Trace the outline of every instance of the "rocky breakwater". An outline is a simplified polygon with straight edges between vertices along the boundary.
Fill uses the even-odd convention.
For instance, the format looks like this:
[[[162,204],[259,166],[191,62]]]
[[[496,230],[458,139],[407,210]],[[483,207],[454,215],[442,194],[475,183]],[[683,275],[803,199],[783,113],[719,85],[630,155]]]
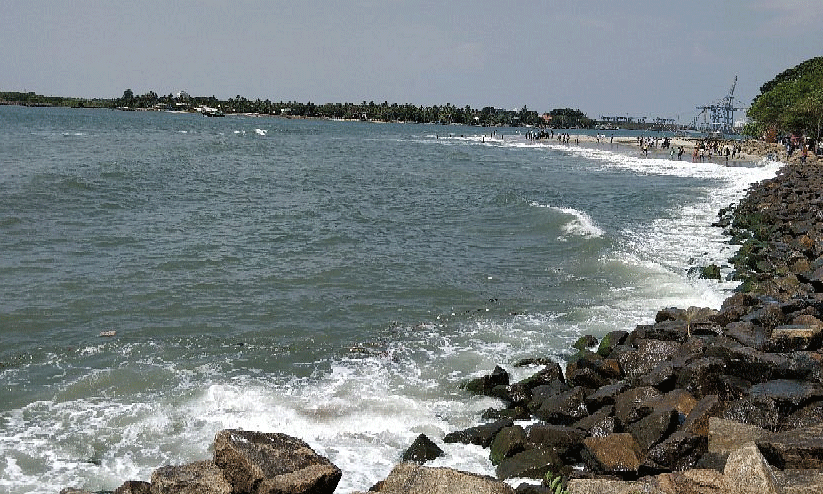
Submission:
[[[487,424],[446,435],[445,441],[472,443],[488,447],[499,478],[555,479],[561,476],[568,492],[823,492],[823,240],[823,168],[816,164],[788,164],[776,178],[754,186],[738,206],[722,212],[720,222],[742,246],[734,262],[743,290],[726,299],[720,310],[704,308],[670,308],[658,311],[654,324],[608,333],[598,344],[591,336],[580,340],[577,354],[568,361],[564,373],[558,363],[542,362],[542,369],[522,382],[510,383],[508,373],[502,367],[465,385],[470,391],[499,398],[506,407],[486,412]],[[542,492],[540,487],[523,486],[521,490]]]

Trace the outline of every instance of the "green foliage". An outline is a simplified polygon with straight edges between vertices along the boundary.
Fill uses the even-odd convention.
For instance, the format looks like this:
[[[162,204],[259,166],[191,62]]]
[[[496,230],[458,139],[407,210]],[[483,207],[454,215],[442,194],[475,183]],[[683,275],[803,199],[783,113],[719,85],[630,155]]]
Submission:
[[[553,494],[568,494],[568,490],[564,486],[565,483],[561,474],[556,476],[550,471],[548,471],[545,476],[543,480],[543,485],[548,486]]]
[[[771,127],[779,133],[789,133],[811,135],[819,138],[823,124],[823,57],[816,57],[783,72],[770,81],[761,86],[761,93],[755,97],[747,114],[754,121],[747,132],[761,132]]]

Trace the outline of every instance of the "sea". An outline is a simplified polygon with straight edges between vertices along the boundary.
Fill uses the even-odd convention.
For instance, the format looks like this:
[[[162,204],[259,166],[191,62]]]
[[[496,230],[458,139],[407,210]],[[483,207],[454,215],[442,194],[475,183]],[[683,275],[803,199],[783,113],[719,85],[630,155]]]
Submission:
[[[779,163],[696,163],[641,156],[635,147],[607,142],[578,145],[527,139],[527,129],[290,119],[245,115],[211,119],[197,114],[3,106],[0,110],[0,493],[55,493],[64,487],[111,491],[127,480],[149,480],[154,469],[208,459],[216,432],[228,428],[284,433],[301,439],[344,471],[337,492],[364,491],[386,476],[419,434],[428,435],[446,454],[427,464],[495,475],[487,451],[475,445],[443,444],[444,434],[480,424],[484,410],[502,406],[496,399],[469,395],[460,385],[501,365],[517,381],[540,369],[514,366],[524,358],[549,358],[563,364],[577,338],[650,323],[661,307],[718,307],[735,288],[728,260],[737,249],[715,223],[719,210],[737,202],[751,184],[776,175]],[[722,267],[722,281],[701,279],[695,271],[712,263]],[[607,130],[606,135],[641,135]]]

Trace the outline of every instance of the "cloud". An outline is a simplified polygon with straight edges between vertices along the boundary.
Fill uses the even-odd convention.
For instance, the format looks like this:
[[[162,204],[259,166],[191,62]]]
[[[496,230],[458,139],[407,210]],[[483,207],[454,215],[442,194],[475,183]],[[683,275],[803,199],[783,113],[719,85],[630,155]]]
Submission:
[[[818,0],[758,0],[753,6],[753,10],[765,13],[769,16],[768,25],[784,31],[796,29],[810,29],[819,30],[821,22],[823,22],[823,3]]]

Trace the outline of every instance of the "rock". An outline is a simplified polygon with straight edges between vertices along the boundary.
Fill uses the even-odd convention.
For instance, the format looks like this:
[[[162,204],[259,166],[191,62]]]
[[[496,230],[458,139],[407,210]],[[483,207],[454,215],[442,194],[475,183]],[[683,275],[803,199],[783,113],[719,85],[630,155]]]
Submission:
[[[645,417],[631,424],[627,428],[627,432],[631,433],[637,442],[643,450],[647,450],[667,437],[676,430],[679,424],[677,412],[671,409],[656,411]]]
[[[59,494],[95,494],[90,491],[71,487],[67,487],[60,490]]]
[[[371,492],[377,492],[383,494],[513,494],[514,490],[507,484],[489,477],[455,470],[447,468],[436,468],[420,466],[412,463],[403,463],[396,466],[385,480],[379,483]]]
[[[573,479],[568,482],[567,490],[568,494],[634,494],[652,492],[647,489],[648,485],[646,482],[632,481],[626,482],[617,480],[595,479]],[[657,494],[663,493],[653,493]]]
[[[613,331],[606,334],[600,342],[599,346],[596,353],[605,358],[608,357],[612,350],[615,346],[623,344],[629,332],[624,331]]]
[[[165,466],[153,471],[151,478],[151,494],[232,494],[232,486],[224,475],[224,471],[211,461],[203,461],[180,466]]]
[[[728,337],[733,339],[741,344],[755,349],[762,350],[770,338],[771,332],[760,326],[755,326],[752,322],[746,321],[735,321],[725,325],[724,334]]]
[[[623,346],[615,348],[610,356],[618,361],[623,373],[630,379],[637,379],[650,372],[662,362],[671,359],[674,354],[679,350],[680,343],[676,341],[666,341],[655,339],[643,339],[636,341],[637,349],[627,349]]]
[[[604,437],[612,433],[617,432],[616,427],[616,420],[614,416],[614,406],[608,406],[600,409],[594,413],[575,422],[571,427],[584,431],[588,436],[595,437]]]
[[[588,415],[588,411],[585,401],[587,393],[587,389],[578,386],[568,391],[548,398],[543,401],[538,409],[533,412],[536,417],[549,423],[563,425],[569,425]]]
[[[526,406],[533,400],[533,389],[542,386],[548,386],[559,391],[560,389],[567,390],[568,388],[565,384],[563,372],[559,364],[552,362],[533,375],[517,383],[510,385],[508,389],[508,396],[506,400],[513,405]]]
[[[724,477],[722,473],[715,470],[699,469],[686,470],[686,471],[661,474],[652,479],[650,484],[661,493],[694,494],[725,494],[724,487]]]
[[[704,396],[699,402],[698,401],[687,416],[681,427],[682,431],[706,437],[709,433],[709,425],[711,417],[716,417],[724,412],[726,405],[715,395]]]
[[[823,399],[823,386],[815,383],[810,383],[797,380],[773,380],[751,386],[748,393],[751,399],[758,403],[770,402],[774,403],[773,408],[779,409],[780,414],[784,416],[794,412],[803,404]]]
[[[584,447],[581,454],[585,462],[590,469],[599,473],[636,476],[644,455],[636,441],[629,433],[615,433],[601,438],[587,437],[584,441]]]
[[[151,488],[151,483],[143,481],[127,481],[115,490],[113,494],[150,494]]]
[[[823,401],[818,401],[801,408],[796,411],[781,421],[779,425],[779,430],[784,431],[808,427],[823,423]]]
[[[755,440],[762,453],[769,463],[780,469],[823,469],[823,423],[811,427],[767,435]]]
[[[579,453],[582,447],[582,442],[585,436],[581,431],[575,428],[557,425],[537,424],[532,424],[526,428],[526,438],[529,443],[537,448],[550,449],[554,450],[562,459],[568,463],[576,463],[579,459]]]
[[[496,366],[491,374],[487,375],[468,381],[464,386],[465,389],[474,394],[486,395],[490,395],[493,389],[497,386],[508,386],[510,377],[508,372],[503,369],[499,366]]]
[[[649,466],[653,469],[661,468],[671,470],[686,470],[694,467],[702,456],[706,453],[707,447],[707,437],[696,435],[679,431],[672,434],[663,441],[654,446],[649,450],[648,455]]]
[[[698,399],[708,395],[717,395],[722,396],[726,395],[726,387],[722,381],[721,377],[725,372],[726,363],[723,359],[714,357],[702,357],[689,362],[681,371],[678,377],[677,386],[679,388],[685,389]]]
[[[586,403],[590,410],[595,410],[607,405],[614,405],[616,397],[630,388],[629,383],[623,382],[616,383],[600,387],[593,393],[586,397]]]
[[[765,344],[765,350],[771,352],[788,352],[806,350],[816,350],[820,348],[823,337],[823,333],[819,322],[809,325],[784,325],[775,327],[771,333],[771,337]]]
[[[776,470],[772,470],[777,482],[785,494],[818,494],[823,492],[823,471],[817,470],[793,470],[789,469],[784,471]]]
[[[759,427],[753,425],[711,417],[709,421],[708,446],[708,451],[712,453],[724,454],[728,454],[739,449],[748,443],[755,442],[761,438],[768,435],[769,432]]]
[[[403,454],[401,459],[405,462],[415,462],[419,464],[423,464],[427,461],[432,460],[444,455],[443,450],[432,441],[424,434],[420,434],[408,449]]]
[[[503,428],[494,438],[490,446],[490,459],[493,465],[498,465],[503,459],[511,456],[524,450],[526,446],[526,433],[524,429],[518,425]]]
[[[302,440],[284,434],[255,432],[238,430],[224,430],[217,433],[214,443],[214,461],[223,471],[236,492],[253,492],[260,494],[289,493],[287,494],[310,493],[316,494],[333,493],[343,473],[326,458],[318,455]]]
[[[755,444],[750,442],[743,447],[731,453],[726,463],[724,471],[724,482],[727,492],[745,494],[777,494],[781,492],[777,485],[777,481],[771,469]]]
[[[697,401],[688,391],[681,389],[676,389],[657,397],[649,399],[643,404],[652,408],[657,411],[665,411],[670,410],[675,411],[678,415],[678,425],[686,420],[684,419],[689,415],[696,405]]]
[[[771,431],[777,431],[781,419],[780,412],[777,408],[775,400],[767,400],[759,401],[751,397],[743,397],[745,398],[729,402],[721,418],[737,422],[746,423]]]
[[[646,401],[652,398],[657,398],[661,396],[660,392],[654,388],[648,387],[632,388],[618,395],[615,400],[615,416],[619,422],[623,427],[642,418],[652,410],[642,406]]]
[[[591,335],[584,335],[577,340],[571,347],[580,350],[585,350],[593,347],[598,345],[598,339]]]
[[[495,436],[505,427],[510,427],[514,425],[513,419],[501,419],[492,423],[486,424],[447,434],[444,438],[444,443],[453,443],[472,444],[479,445],[485,448],[489,447]]]
[[[564,466],[563,460],[551,449],[536,448],[525,450],[511,457],[503,459],[496,468],[497,478],[503,480],[511,478],[529,478],[542,480],[549,471],[556,472]]]

